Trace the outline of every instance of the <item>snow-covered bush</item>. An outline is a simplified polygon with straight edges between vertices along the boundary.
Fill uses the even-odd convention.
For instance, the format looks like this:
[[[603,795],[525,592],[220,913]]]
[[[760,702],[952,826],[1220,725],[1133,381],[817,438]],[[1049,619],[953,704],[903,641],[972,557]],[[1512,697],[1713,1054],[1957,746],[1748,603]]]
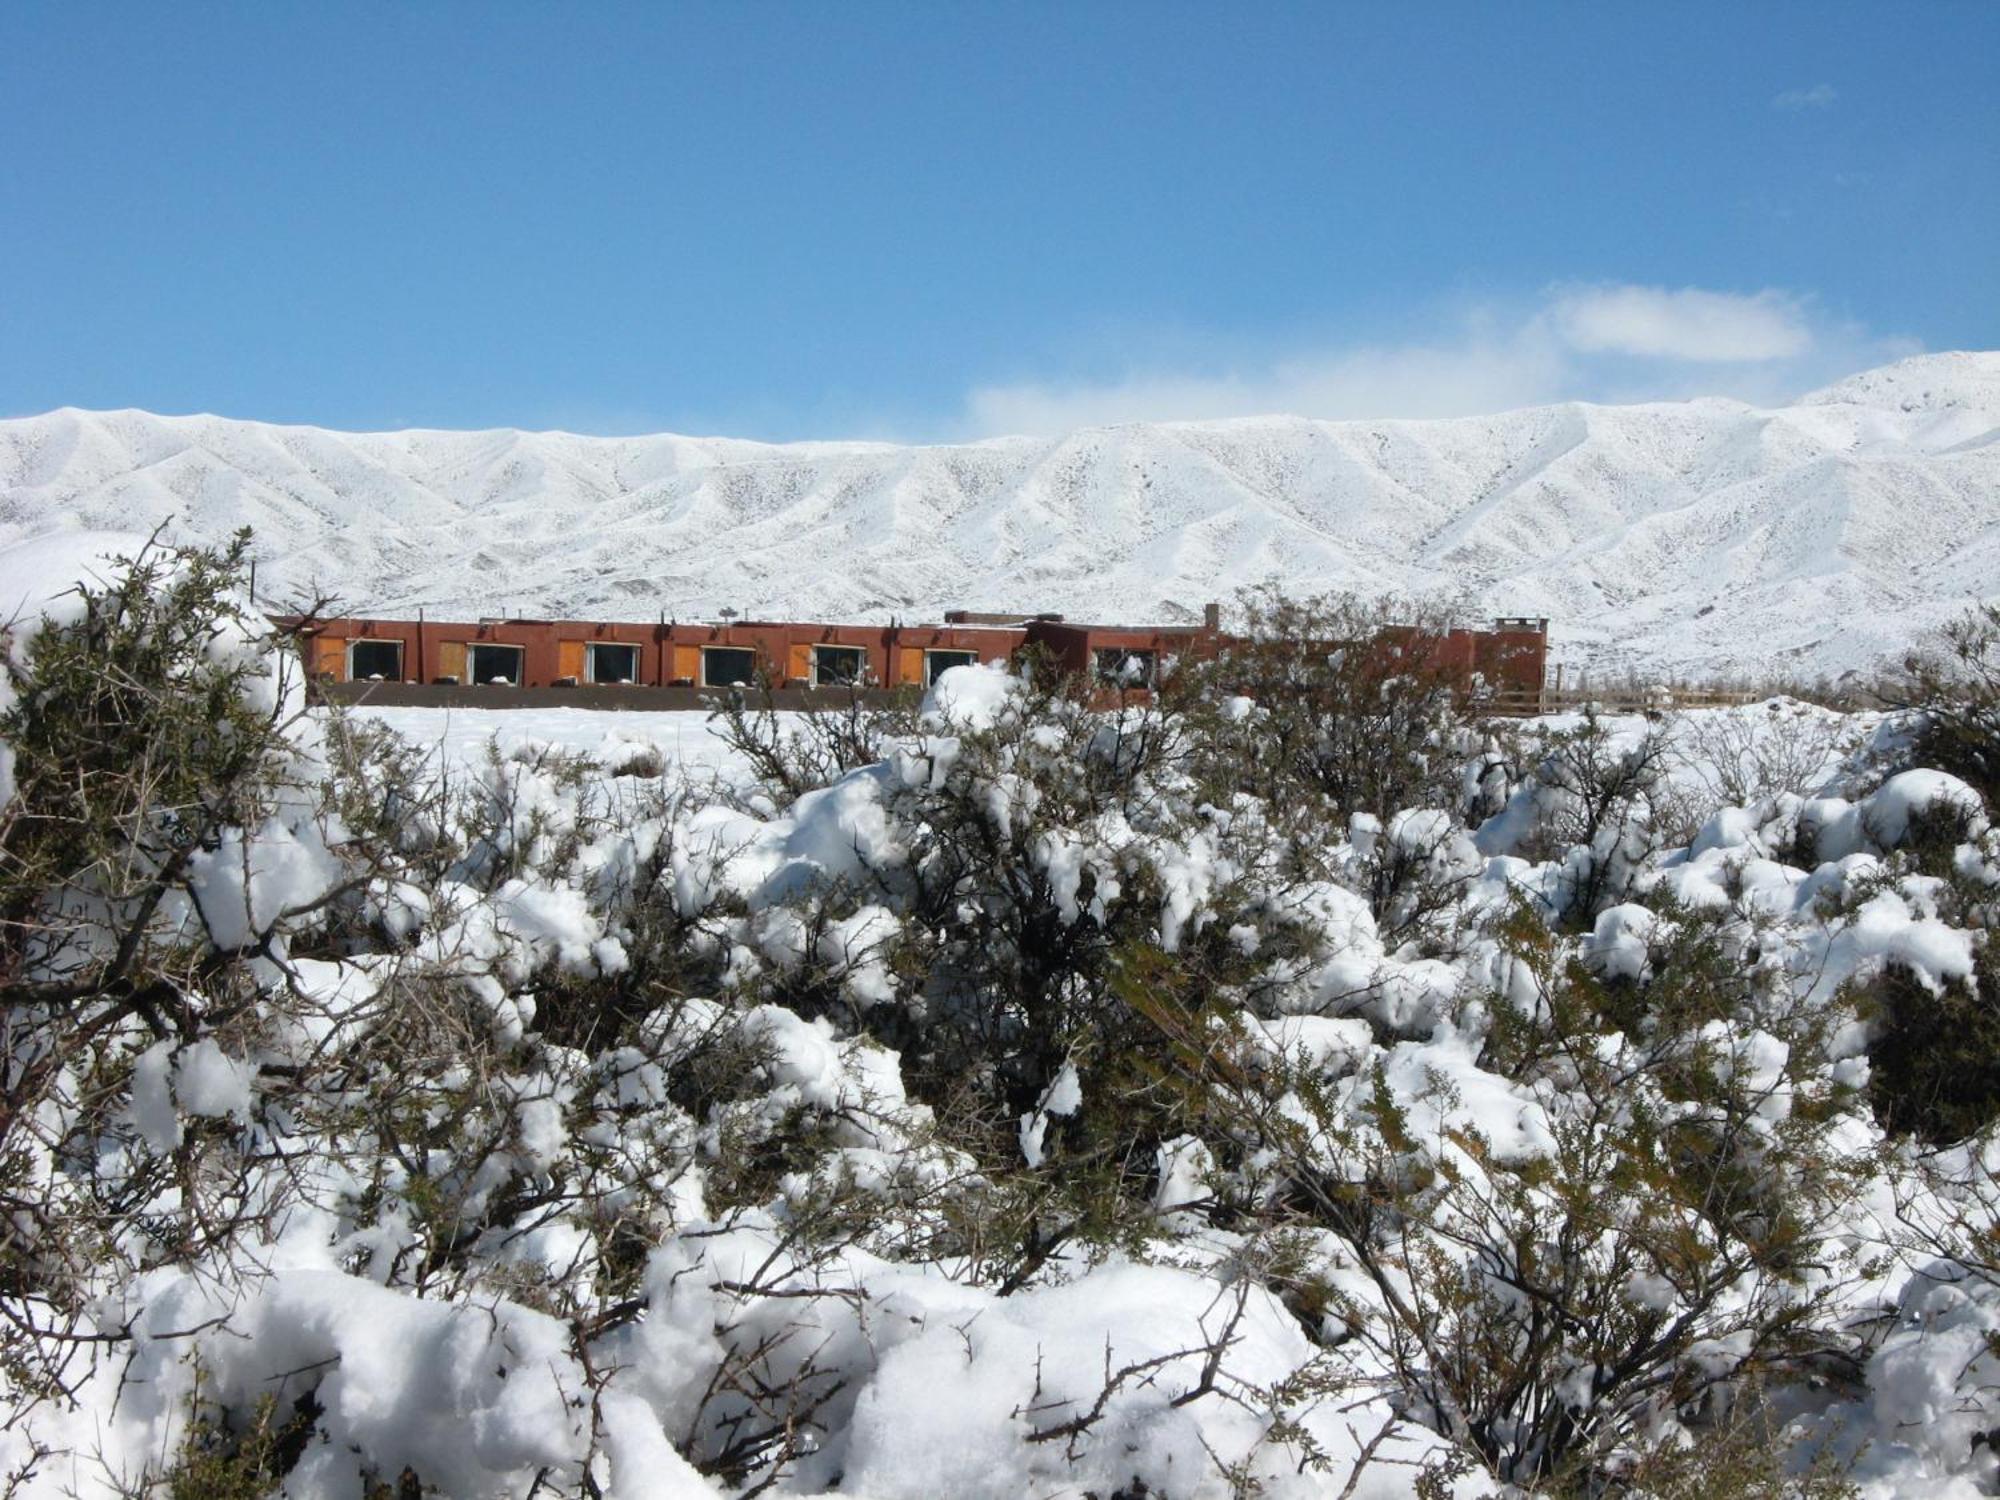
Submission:
[[[246,540],[219,554],[167,549],[137,538],[59,538],[0,554],[0,584],[24,609],[7,627],[0,671],[0,737],[8,774],[0,778],[0,974],[7,998],[0,1036],[0,1180],[9,1226],[0,1251],[7,1286],[5,1358],[22,1390],[66,1389],[96,1292],[117,1266],[134,1273],[170,1244],[188,1253],[221,1245],[267,1212],[238,1158],[214,1145],[248,1121],[256,966],[282,962],[289,935],[314,929],[343,888],[346,833],[317,797],[322,771],[296,668],[238,588]]]
[[[1914,932],[1855,968],[1846,992],[1868,1026],[1869,1093],[1877,1118],[1888,1132],[1939,1145],[1963,1140],[2000,1119],[2000,952],[1986,939],[2000,910],[2000,846],[1977,794],[1958,778],[1926,769],[1901,772],[1851,808],[1818,812],[1816,842],[1843,854],[1850,836],[1863,846],[1843,860],[1861,866],[1825,897],[1828,919],[1863,941],[1868,929],[1916,920]]]
[[[1717,806],[1747,807],[1781,795],[1814,796],[1858,748],[1860,738],[1849,717],[1797,699],[1775,697],[1742,710],[1692,715],[1681,727],[1675,747],[1678,759],[1701,789],[1710,808]]]
[[[1214,772],[1280,809],[1323,802],[1339,820],[1363,813],[1383,823],[1407,808],[1455,808],[1461,797],[1466,760],[1487,745],[1486,685],[1466,685],[1463,672],[1447,655],[1451,613],[1444,605],[1333,594],[1297,599],[1268,586],[1246,593],[1239,603],[1242,622],[1197,680],[1241,704],[1212,735]]]
[[[1894,690],[1899,700],[1915,713],[1915,731],[1908,748],[1908,764],[1943,770],[1964,778],[1989,800],[2000,791],[2000,605],[1985,604],[1952,621],[1934,641],[1908,653],[1902,679]]]
[[[810,696],[803,708],[779,714],[774,689],[766,681],[752,688],[734,687],[710,719],[722,739],[749,769],[755,789],[766,797],[788,800],[827,784],[847,772],[878,761],[891,738],[915,732],[915,689],[902,688],[886,703],[864,694],[864,684]]]
[[[1646,719],[1636,727],[1609,722],[1589,704],[1573,721],[1551,729],[1538,746],[1534,769],[1505,809],[1481,829],[1481,846],[1492,852],[1520,852],[1549,859],[1561,872],[1547,895],[1558,914],[1580,923],[1592,921],[1600,910],[1625,898],[1650,861],[1667,846],[1671,833],[1662,816],[1671,788],[1672,726]]]
[[[1809,777],[1805,752],[1743,730],[1585,716],[1499,737],[1409,661],[1342,653],[1362,627],[1316,606],[1312,651],[1259,638],[1244,676],[1183,671],[1154,699],[1096,708],[1050,681],[972,666],[944,674],[919,711],[842,709],[800,735],[752,704],[719,724],[739,755],[732,784],[701,783],[622,741],[595,758],[522,738],[455,762],[298,699],[295,669],[231,588],[238,557],[150,551],[24,613],[9,641],[0,842],[8,1091],[0,1132],[0,1466],[20,1493],[1012,1496],[1791,1495],[1970,1493],[1990,1483],[2000,1223],[1985,1046],[1996,842],[1976,788],[1941,772]]]

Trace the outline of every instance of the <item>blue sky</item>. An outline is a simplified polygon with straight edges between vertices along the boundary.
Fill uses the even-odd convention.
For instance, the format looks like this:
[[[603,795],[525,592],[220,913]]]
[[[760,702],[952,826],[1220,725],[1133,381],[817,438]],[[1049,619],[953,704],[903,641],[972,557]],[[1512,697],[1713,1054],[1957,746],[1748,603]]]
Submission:
[[[940,439],[1113,420],[1291,409],[1319,417],[1452,414],[1544,400],[1722,393],[1769,401],[1908,351],[2000,346],[2000,4],[914,5],[41,5],[0,8],[0,415],[68,405],[197,411],[352,428],[490,425]]]

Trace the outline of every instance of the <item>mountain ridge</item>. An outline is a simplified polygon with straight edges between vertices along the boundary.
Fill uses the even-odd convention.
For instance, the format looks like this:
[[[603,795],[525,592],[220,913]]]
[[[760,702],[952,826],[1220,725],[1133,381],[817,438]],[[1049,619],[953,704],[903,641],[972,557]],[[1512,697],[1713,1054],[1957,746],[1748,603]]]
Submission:
[[[172,538],[215,541],[246,523],[257,533],[261,591],[275,598],[328,586],[356,611],[623,617],[711,615],[725,605],[766,618],[906,618],[952,607],[1054,609],[1079,617],[1176,621],[1269,576],[1292,588],[1457,594],[1471,609],[1551,617],[1556,653],[1594,668],[1737,675],[1863,668],[2000,587],[2000,352],[1923,355],[1859,374],[1772,409],[1716,398],[1619,406],[1571,402],[1468,418],[1342,421],[1282,416],[1085,428],[1059,436],[916,446],[843,440],[787,443],[667,434],[601,438],[556,431],[407,429],[366,434],[218,417],[68,409],[0,422],[0,545],[60,527],[167,528]]]

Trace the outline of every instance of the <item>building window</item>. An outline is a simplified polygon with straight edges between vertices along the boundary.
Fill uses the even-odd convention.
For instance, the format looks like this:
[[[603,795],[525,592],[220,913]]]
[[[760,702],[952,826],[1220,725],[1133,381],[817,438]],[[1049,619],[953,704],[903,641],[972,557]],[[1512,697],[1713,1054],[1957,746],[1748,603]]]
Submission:
[[[601,643],[588,643],[586,650],[586,677],[588,682],[595,684],[633,684],[639,680],[639,647],[631,644]]]
[[[469,676],[475,685],[521,686],[524,649],[518,646],[483,644],[472,644],[468,650]]]
[[[349,644],[348,678],[355,681],[401,681],[403,676],[402,663],[402,641],[362,639]]]
[[[748,685],[754,682],[756,677],[756,655],[754,650],[743,648],[711,647],[702,649],[702,684],[709,687]]]
[[[976,665],[979,659],[976,651],[936,649],[925,652],[925,686],[934,685],[941,673],[956,667]]]
[[[1100,682],[1123,687],[1152,686],[1155,674],[1155,652],[1147,649],[1117,647],[1099,648],[1095,654],[1096,674]]]
[[[866,654],[864,648],[821,645],[812,648],[812,681],[814,686],[859,686],[866,674]]]

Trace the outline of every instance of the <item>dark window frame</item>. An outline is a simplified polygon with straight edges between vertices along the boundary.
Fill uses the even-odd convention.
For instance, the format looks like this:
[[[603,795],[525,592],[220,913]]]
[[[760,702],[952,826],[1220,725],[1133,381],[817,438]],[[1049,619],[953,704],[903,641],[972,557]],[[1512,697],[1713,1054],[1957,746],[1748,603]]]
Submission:
[[[466,675],[471,686],[503,686],[522,687],[525,675],[526,651],[524,646],[495,642],[472,642],[467,645]],[[481,652],[507,652],[512,654],[513,666],[511,674],[504,682],[494,677],[482,677],[478,663]]]
[[[347,676],[350,681],[404,681],[404,643],[399,639],[370,637],[349,640],[347,651]],[[385,648],[394,650],[395,668],[394,673],[365,673],[357,670],[357,653],[363,650]]]
[[[758,676],[757,653],[754,648],[734,646],[711,646],[701,648],[701,686],[708,687],[750,686],[756,683]],[[748,672],[744,678],[725,682],[714,680],[710,672],[710,660],[720,656],[740,656],[749,658]]]
[[[810,682],[815,687],[850,687],[863,685],[869,676],[868,655],[865,647],[832,643],[814,644],[810,649]],[[822,653],[837,654],[853,663],[853,675],[828,678],[822,675]]]
[[[933,686],[942,671],[965,665],[978,665],[981,659],[977,650],[962,648],[927,648],[925,652],[924,683],[926,687]],[[941,668],[936,664],[939,658],[955,658]]]
[[[1099,683],[1112,686],[1149,688],[1155,685],[1158,671],[1158,652],[1152,647],[1107,646],[1095,648],[1093,662],[1096,679]],[[1136,659],[1144,663],[1143,670],[1136,676],[1126,674],[1126,663]]]
[[[638,645],[624,642],[585,642],[585,681],[591,684],[620,685],[635,685],[640,681],[641,653]],[[599,674],[597,663],[599,652],[626,652],[631,667],[628,673],[606,677]]]

